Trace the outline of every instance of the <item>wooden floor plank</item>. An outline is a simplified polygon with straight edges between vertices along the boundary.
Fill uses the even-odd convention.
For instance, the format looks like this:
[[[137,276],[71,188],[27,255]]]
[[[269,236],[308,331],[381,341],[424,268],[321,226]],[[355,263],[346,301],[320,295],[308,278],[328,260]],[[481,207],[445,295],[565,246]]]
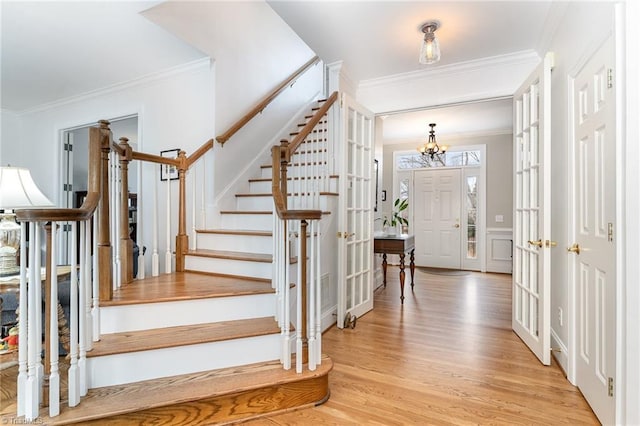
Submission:
[[[309,409],[276,415],[259,421],[249,421],[247,425],[329,424],[376,424],[387,425],[432,424],[472,425],[483,424],[503,425],[598,424],[597,419],[578,390],[568,382],[557,365],[543,366],[511,330],[511,275],[467,273],[460,275],[434,275],[417,269],[414,290],[406,286],[404,305],[399,300],[398,267],[391,267],[387,273],[388,285],[375,291],[374,310],[358,319],[356,328],[341,330],[335,327],[323,334],[323,349],[334,361],[334,369],[330,376],[331,398],[323,405]]]

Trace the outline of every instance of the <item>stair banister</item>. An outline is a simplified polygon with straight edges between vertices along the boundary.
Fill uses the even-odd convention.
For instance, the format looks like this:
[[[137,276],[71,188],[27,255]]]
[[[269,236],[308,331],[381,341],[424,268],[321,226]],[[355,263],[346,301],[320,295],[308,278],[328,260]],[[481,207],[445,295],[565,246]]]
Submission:
[[[293,85],[299,76],[306,72],[306,71],[321,60],[317,56],[315,56],[302,66],[287,78],[246,114],[235,123],[226,131],[215,138],[217,142],[224,146],[225,143],[238,131],[258,114],[260,113],[275,99],[288,87]]]

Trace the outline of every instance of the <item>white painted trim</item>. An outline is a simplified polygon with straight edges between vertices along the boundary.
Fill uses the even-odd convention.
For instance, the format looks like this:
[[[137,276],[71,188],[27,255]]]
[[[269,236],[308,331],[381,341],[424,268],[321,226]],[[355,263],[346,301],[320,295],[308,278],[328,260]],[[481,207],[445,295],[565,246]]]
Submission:
[[[206,66],[210,68],[213,62],[212,58],[206,57],[183,64],[172,67],[161,71],[149,74],[123,82],[116,83],[102,88],[93,90],[80,94],[42,104],[38,106],[15,112],[18,116],[44,111],[50,109],[57,108],[72,103],[84,101],[88,99],[127,89],[131,87],[145,85],[177,75],[194,71]]]
[[[488,98],[477,98],[455,102],[449,102],[442,104],[424,106],[412,108],[407,108],[399,110],[388,111],[376,113],[375,116],[384,119],[389,115],[400,114],[404,114],[412,112],[418,112],[425,111],[447,107],[458,106],[473,105],[487,102],[491,102],[510,99],[514,99],[512,95],[505,95],[503,96],[496,96]],[[386,138],[385,143],[386,145]]]
[[[536,64],[540,62],[540,58],[534,50],[525,50],[519,52],[468,61],[415,71],[376,78],[361,81],[358,88],[374,88],[391,84],[404,83],[409,84],[414,81],[426,78],[432,78],[443,75],[449,76],[481,70],[486,70],[487,67],[506,66],[518,64],[529,63]]]
[[[323,312],[321,316],[321,329],[323,332],[327,330],[336,323],[337,313],[337,305],[333,305],[333,306],[327,309]]]
[[[459,133],[439,133],[437,137],[446,139],[447,143],[458,140],[463,139],[497,136],[507,135],[512,136],[513,134],[513,129],[509,128],[510,129],[498,129],[483,131],[474,131]],[[415,137],[407,137],[409,138],[385,139],[384,142],[384,146],[390,145],[411,143],[415,143],[417,138]],[[454,147],[450,147],[450,151],[454,151]],[[410,153],[414,151],[406,151]]]
[[[493,259],[492,244],[494,240],[509,240],[512,245],[513,237],[513,228],[504,228],[488,228],[486,232],[486,247],[485,251],[486,255],[486,272],[508,273],[512,273],[513,267],[513,260],[512,256],[508,259]],[[513,252],[511,248],[511,253]]]
[[[550,331],[551,337],[551,341],[552,355],[556,360],[565,374],[565,376],[567,372],[568,360],[568,351],[567,347],[557,334],[552,327]],[[560,349],[559,351],[555,351],[552,349]]]
[[[536,49],[535,49],[540,57],[543,57],[545,53],[549,50],[553,37],[556,33],[567,10],[570,2],[552,2],[550,8],[543,26],[542,35],[537,44]]]

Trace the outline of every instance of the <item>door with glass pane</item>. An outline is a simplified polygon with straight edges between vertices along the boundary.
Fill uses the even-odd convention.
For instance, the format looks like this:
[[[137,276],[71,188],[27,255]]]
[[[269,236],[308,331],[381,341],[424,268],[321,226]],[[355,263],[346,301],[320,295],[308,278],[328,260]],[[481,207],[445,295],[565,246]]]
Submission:
[[[550,90],[551,56],[547,55],[543,61],[514,95],[514,167],[515,171],[514,270],[512,281],[512,328],[544,365],[550,364],[550,221]]]
[[[343,94],[342,105],[342,140],[340,144],[340,179],[338,248],[339,248],[338,313],[337,324],[341,329],[344,325],[347,315],[359,317],[373,308],[373,224],[374,194],[373,169],[374,165],[373,152],[373,114]]]

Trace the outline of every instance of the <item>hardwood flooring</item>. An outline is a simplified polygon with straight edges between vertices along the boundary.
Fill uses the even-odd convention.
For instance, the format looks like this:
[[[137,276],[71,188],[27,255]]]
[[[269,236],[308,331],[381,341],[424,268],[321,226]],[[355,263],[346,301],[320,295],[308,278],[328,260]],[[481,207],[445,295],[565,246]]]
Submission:
[[[511,276],[499,274],[434,275],[417,269],[414,292],[406,285],[404,306],[400,304],[397,267],[388,269],[388,287],[378,289],[375,294],[374,310],[358,319],[356,328],[341,330],[334,327],[323,335],[323,352],[332,358],[335,366],[330,376],[331,397],[324,405],[252,421],[248,425],[328,424],[352,425],[361,424],[401,425],[406,424],[519,424],[538,425],[561,424],[598,424],[597,420],[579,391],[568,382],[557,365],[543,367],[511,329]]]

